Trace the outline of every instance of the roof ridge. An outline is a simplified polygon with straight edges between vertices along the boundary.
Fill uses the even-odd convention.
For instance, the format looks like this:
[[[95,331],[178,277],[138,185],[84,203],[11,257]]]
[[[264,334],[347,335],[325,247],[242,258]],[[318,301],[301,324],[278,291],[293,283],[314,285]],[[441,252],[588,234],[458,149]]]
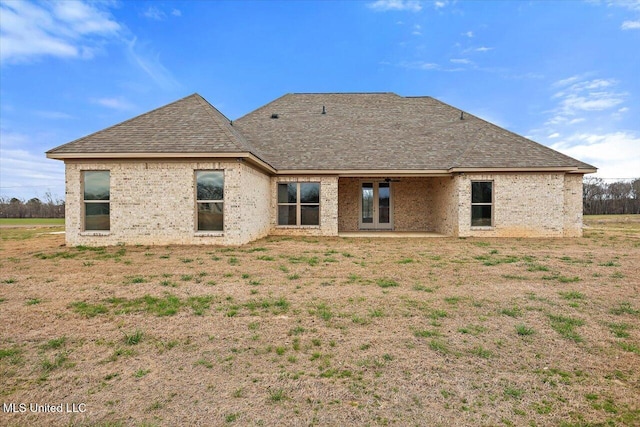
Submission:
[[[359,95],[394,95],[400,98],[402,98],[401,96],[393,92],[289,92],[251,111],[236,119],[235,122],[241,122],[244,118],[248,116],[265,110],[275,103],[285,98],[290,96],[301,95]]]
[[[451,164],[450,168],[460,167],[460,160],[464,158],[467,154],[470,151],[477,146],[480,142],[479,138],[475,138],[475,141],[464,149],[461,154],[454,159]],[[487,122],[485,122],[474,132],[474,136],[478,134],[481,130],[487,128]],[[468,113],[469,116],[476,118],[478,118],[474,116]]]
[[[288,94],[297,95],[387,95],[389,94],[399,96],[401,96],[393,92],[388,91],[386,92],[293,92]]]
[[[108,127],[81,137],[61,145],[55,147],[47,151],[46,153],[51,153],[63,147],[93,136],[106,131],[119,127],[128,123],[138,118],[147,116],[159,110],[161,110],[192,97],[198,97],[202,99],[202,96],[195,92],[178,100],[177,100],[165,105],[156,108],[123,121],[115,124]]]
[[[226,125],[230,125],[230,120],[221,112],[211,104],[207,100],[200,96],[198,100],[203,106],[207,112],[216,123],[220,124],[221,129],[232,139],[239,139],[235,134],[228,129]],[[220,123],[218,123],[220,118],[225,119]],[[220,116],[221,117],[216,117],[216,114]],[[243,142],[242,140],[238,142]],[[244,146],[240,148],[245,148]],[[223,121],[226,120],[226,123]]]
[[[239,142],[240,148],[246,149],[250,153],[254,155],[270,166],[272,166],[264,157],[264,155],[252,144],[246,138],[239,130],[233,127],[230,119],[214,106],[205,99],[198,94],[200,102],[205,104],[205,107],[208,107],[208,114],[218,114],[227,121],[222,127],[223,131],[230,137]],[[215,120],[216,118],[212,116]]]
[[[491,128],[496,130],[505,132],[511,135],[524,140],[539,147],[548,152],[552,152],[556,155],[561,155],[567,159],[576,161],[591,168],[596,168],[591,165],[571,157],[524,136],[516,133],[515,132],[484,119],[467,112],[467,111],[457,108],[438,99],[430,97],[428,97],[439,103],[479,120],[483,125],[477,129],[476,134],[482,129]],[[481,142],[478,138],[474,143],[465,149],[454,161],[452,167],[460,167],[458,163],[469,151]]]
[[[477,119],[482,122],[482,126],[475,130],[474,136],[478,134],[481,130],[486,128],[487,124],[491,125],[491,123],[465,111],[430,96],[414,96],[405,98],[420,98],[424,99],[426,98],[431,99],[453,110],[457,110],[461,112],[461,114],[466,114],[470,117]],[[475,141],[464,149],[461,154],[456,157],[451,163],[450,168],[460,167],[459,161],[465,157],[467,153],[479,144],[480,140],[475,137]]]
[[[237,122],[248,116],[257,112],[265,109],[276,102],[288,96],[293,95],[293,93],[287,93],[259,107],[254,110],[250,111],[244,115],[235,120]]]

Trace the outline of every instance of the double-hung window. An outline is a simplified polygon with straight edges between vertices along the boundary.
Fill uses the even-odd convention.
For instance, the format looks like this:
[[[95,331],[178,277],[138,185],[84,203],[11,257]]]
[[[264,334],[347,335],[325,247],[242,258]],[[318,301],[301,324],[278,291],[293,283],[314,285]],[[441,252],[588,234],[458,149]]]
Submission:
[[[84,212],[84,231],[110,231],[110,171],[83,171],[83,190]]]
[[[471,181],[471,227],[491,227],[493,224],[493,181]]]
[[[202,170],[196,172],[196,178],[197,194],[196,198],[197,212],[197,231],[222,231],[224,223],[224,208],[224,171]]]
[[[278,183],[278,225],[283,226],[315,226],[319,225],[320,200],[320,183],[314,182],[305,182],[301,183]]]

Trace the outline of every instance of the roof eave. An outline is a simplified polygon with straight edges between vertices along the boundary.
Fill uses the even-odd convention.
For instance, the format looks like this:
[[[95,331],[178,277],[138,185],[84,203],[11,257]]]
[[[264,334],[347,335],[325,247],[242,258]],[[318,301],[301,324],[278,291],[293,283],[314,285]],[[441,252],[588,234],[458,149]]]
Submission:
[[[271,174],[275,174],[276,170],[270,165],[251,153],[243,152],[215,152],[209,153],[205,152],[179,153],[171,153],[163,152],[159,153],[139,152],[128,153],[116,152],[90,153],[86,152],[80,153],[58,153],[50,151],[45,154],[47,158],[59,160],[85,160],[108,159],[115,159],[119,160],[130,159],[185,159],[194,158],[201,159],[206,158],[241,159]]]
[[[508,167],[486,168],[456,167],[448,169],[448,172],[453,173],[475,173],[498,172],[560,172],[578,174],[585,174],[597,172],[597,168],[581,168],[574,166],[564,166],[562,167]]]
[[[281,169],[277,170],[277,175],[328,175],[344,177],[388,177],[392,176],[396,177],[407,176],[446,176],[450,175],[447,170],[443,169],[424,170],[404,169]]]

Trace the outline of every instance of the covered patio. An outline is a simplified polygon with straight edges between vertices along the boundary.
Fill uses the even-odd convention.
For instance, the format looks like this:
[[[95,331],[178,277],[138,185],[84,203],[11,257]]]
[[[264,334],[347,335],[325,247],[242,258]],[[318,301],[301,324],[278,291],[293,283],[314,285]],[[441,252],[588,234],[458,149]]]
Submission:
[[[389,177],[340,177],[338,181],[338,236],[351,237],[439,237],[454,234],[454,225],[457,220],[457,207],[455,201],[455,178],[451,176],[393,176]]]

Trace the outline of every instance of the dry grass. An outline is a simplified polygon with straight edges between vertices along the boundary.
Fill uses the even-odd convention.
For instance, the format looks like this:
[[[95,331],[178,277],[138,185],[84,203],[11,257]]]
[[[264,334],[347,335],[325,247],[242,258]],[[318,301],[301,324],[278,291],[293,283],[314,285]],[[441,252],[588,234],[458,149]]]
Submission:
[[[636,217],[589,219],[583,239],[408,239],[268,238],[240,248],[198,247],[155,247],[65,248],[62,236],[3,229],[0,262],[0,391],[3,403],[86,403],[86,413],[42,414],[0,414],[1,425],[77,425],[81,426],[186,425],[293,425],[640,425],[640,220]]]

